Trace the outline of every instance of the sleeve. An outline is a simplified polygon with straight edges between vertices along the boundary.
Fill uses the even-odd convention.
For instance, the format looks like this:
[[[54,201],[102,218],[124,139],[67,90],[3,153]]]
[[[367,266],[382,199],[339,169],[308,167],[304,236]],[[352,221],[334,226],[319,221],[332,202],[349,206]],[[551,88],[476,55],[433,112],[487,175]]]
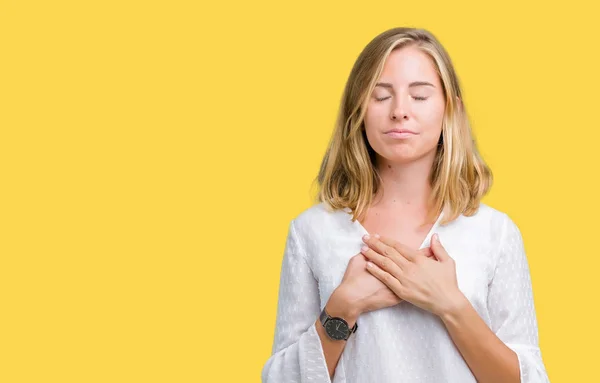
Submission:
[[[539,345],[537,321],[534,304],[530,271],[521,233],[516,224],[505,213],[502,238],[500,245],[495,272],[488,291],[488,306],[491,323],[491,330],[511,349],[518,355],[521,383],[550,383],[543,361]]]
[[[292,220],[289,226],[281,269],[276,322],[272,350],[272,354],[263,367],[261,375],[263,383],[331,383],[319,335],[316,330],[315,324],[320,312],[320,300],[318,284],[312,273],[302,249]]]

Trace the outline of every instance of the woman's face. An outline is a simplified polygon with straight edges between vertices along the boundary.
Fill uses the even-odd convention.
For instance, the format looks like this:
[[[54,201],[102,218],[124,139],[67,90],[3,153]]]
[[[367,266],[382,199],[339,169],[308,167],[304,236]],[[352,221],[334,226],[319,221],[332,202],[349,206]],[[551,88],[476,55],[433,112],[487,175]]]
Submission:
[[[395,50],[389,55],[380,78],[369,100],[364,122],[368,142],[378,155],[391,163],[405,164],[427,156],[434,158],[441,132],[445,106],[445,101],[441,83],[431,59],[417,48],[409,46]],[[394,134],[392,130],[402,131]]]

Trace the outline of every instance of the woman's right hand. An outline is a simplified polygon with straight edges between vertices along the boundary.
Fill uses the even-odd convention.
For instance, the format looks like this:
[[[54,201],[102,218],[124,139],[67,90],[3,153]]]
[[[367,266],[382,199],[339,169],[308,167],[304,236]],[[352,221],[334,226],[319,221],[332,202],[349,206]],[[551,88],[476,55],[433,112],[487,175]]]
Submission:
[[[357,317],[363,313],[395,305],[403,301],[399,297],[382,282],[370,273],[366,268],[367,259],[361,252],[350,259],[341,283],[331,295],[337,305],[347,306],[344,311],[351,312],[351,315]],[[434,256],[430,248],[420,249],[421,253],[429,257]]]

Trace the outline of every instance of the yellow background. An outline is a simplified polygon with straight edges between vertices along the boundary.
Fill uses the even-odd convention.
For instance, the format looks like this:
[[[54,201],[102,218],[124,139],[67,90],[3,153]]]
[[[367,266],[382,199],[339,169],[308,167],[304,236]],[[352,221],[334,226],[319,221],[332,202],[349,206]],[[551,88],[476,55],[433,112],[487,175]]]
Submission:
[[[57,1],[2,1],[0,7],[0,382],[259,382],[261,369],[271,353],[282,254],[289,221],[312,204],[313,181],[330,135],[345,81],[359,52],[376,34],[395,26],[419,26],[431,30],[449,51],[458,72],[480,150],[495,174],[495,185],[483,202],[509,214],[522,230],[530,262],[543,356],[552,382],[590,382],[597,379],[598,316],[598,230],[599,75],[597,11],[588,2],[576,1],[554,5],[517,1],[489,4],[482,2],[309,2]]]

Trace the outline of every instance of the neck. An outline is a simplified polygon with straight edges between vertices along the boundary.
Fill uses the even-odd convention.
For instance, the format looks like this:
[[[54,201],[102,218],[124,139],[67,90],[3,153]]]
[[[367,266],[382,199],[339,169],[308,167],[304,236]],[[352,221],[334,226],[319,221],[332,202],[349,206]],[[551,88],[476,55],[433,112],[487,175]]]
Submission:
[[[429,180],[433,162],[433,158],[424,157],[419,160],[404,164],[399,164],[390,162],[381,157],[377,157],[377,167],[382,180],[382,184],[378,192],[374,202],[381,207],[398,211],[411,211],[417,213],[426,214],[429,208],[428,202],[432,189]]]

